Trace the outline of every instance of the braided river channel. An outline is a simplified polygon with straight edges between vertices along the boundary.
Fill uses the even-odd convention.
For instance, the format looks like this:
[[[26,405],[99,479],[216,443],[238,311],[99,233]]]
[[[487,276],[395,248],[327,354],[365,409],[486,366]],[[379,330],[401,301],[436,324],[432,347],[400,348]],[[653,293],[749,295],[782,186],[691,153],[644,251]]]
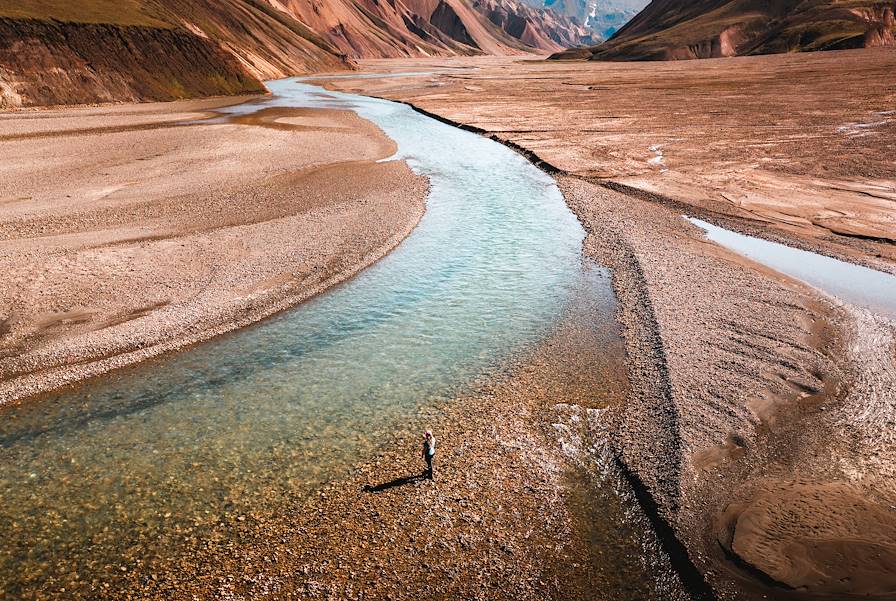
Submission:
[[[580,254],[585,232],[567,207],[554,181],[515,152],[491,140],[438,122],[398,103],[332,92],[296,79],[269,82],[272,96],[227,110],[246,113],[272,107],[318,107],[351,110],[378,125],[398,146],[397,156],[431,181],[426,212],[416,229],[389,255],[347,282],[269,320],[192,348],[0,410],[0,598],[67,597],[65,590],[120,592],[122,573],[153,573],[158,565],[188,556],[196,541],[218,541],[229,536],[221,524],[245,515],[275,513],[351,472],[358,462],[370,457],[394,429],[416,423],[543,339],[588,277]],[[612,296],[608,277],[601,278],[602,293]]]

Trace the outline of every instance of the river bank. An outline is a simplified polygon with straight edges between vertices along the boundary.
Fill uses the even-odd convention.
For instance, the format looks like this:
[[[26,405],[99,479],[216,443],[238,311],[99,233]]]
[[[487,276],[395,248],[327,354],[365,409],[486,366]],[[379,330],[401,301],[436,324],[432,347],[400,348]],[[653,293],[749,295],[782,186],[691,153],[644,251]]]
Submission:
[[[615,467],[606,436],[629,391],[619,329],[607,321],[616,304],[604,285],[610,273],[589,265],[583,285],[563,312],[551,334],[532,350],[514,359],[499,373],[480,380],[472,392],[440,407],[426,407],[397,426],[375,456],[355,467],[350,477],[330,483],[311,498],[270,517],[254,513],[226,524],[226,529],[239,531],[238,544],[205,556],[210,547],[196,549],[194,557],[174,563],[148,579],[135,572],[121,575],[131,598],[270,599],[414,599],[419,597],[484,599],[681,600],[689,599],[664,550]],[[434,429],[438,442],[434,482],[424,479],[419,447],[423,427]]]
[[[699,566],[722,599],[787,598],[786,588],[803,589],[802,596],[890,594],[893,548],[880,531],[895,525],[886,509],[892,502],[892,452],[884,449],[888,419],[855,419],[858,414],[881,416],[893,407],[893,323],[818,295],[815,290],[707,242],[673,210],[569,177],[560,179],[567,200],[589,229],[588,252],[614,269],[635,390],[615,437],[626,461],[645,480]],[[855,564],[837,565],[840,552],[858,556]]]
[[[190,345],[267,317],[352,276],[387,253],[410,232],[421,217],[427,184],[402,161],[377,162],[394,154],[396,145],[375,126],[349,111],[321,109],[273,109],[227,120],[216,113],[235,100],[217,100],[21,112],[0,114],[0,146],[4,155],[2,212],[0,216],[0,266],[4,273],[0,294],[0,402],[17,399]]]
[[[553,107],[565,96],[553,81],[550,94],[522,93],[545,80],[574,78],[566,66],[483,63],[463,74],[439,74],[413,82],[397,80],[341,80],[328,85],[406,101],[446,120],[471,127],[547,162],[555,171],[567,202],[589,233],[585,253],[613,270],[632,386],[628,401],[610,431],[614,447],[646,487],[651,498],[719,599],[860,597],[865,594],[894,598],[892,574],[896,552],[888,536],[895,524],[889,509],[896,500],[890,475],[896,460],[890,446],[896,354],[892,321],[851,306],[706,241],[699,229],[683,220],[683,213],[697,214],[736,229],[893,272],[891,248],[883,238],[892,233],[884,203],[850,204],[848,221],[880,229],[862,238],[779,216],[787,214],[807,216],[803,196],[776,203],[773,216],[761,201],[743,213],[724,203],[705,201],[705,181],[698,174],[710,164],[679,145],[683,162],[671,162],[652,147],[640,174],[655,168],[647,184],[624,176],[595,177],[590,168],[609,162],[567,122],[562,134],[542,125],[560,115],[575,122],[592,114]],[[842,200],[843,189],[819,193],[817,176],[796,185],[809,158],[840,144],[840,106],[825,99],[829,115],[814,113],[816,121],[830,117],[831,134],[818,135],[815,147],[787,146],[788,166],[777,169],[808,198],[832,211]],[[873,165],[881,165],[891,127],[884,123],[864,140],[848,139],[864,161],[849,189],[877,185]],[[824,57],[793,58],[791,76],[807,64],[811,74]],[[574,76],[578,86],[583,77],[603,77],[613,66],[598,65]],[[870,56],[868,67],[890,60],[891,54],[858,53],[843,63]],[[697,188],[673,187],[681,177],[696,177]],[[622,92],[612,105],[625,112],[628,100]],[[718,77],[727,63],[707,66]],[[820,85],[811,77],[802,83],[807,89]],[[606,136],[601,127],[585,137]],[[656,193],[666,177],[672,186]],[[743,136],[734,126],[725,135]],[[511,101],[502,91],[514,90]]]
[[[362,61],[364,70],[383,72],[398,70],[435,71],[428,77],[412,79],[341,79],[328,82],[327,87],[404,101],[522,148],[566,173],[613,184],[757,226],[768,236],[894,273],[896,226],[891,208],[896,197],[892,160],[896,131],[889,75],[896,65],[896,54],[890,49],[865,49],[852,51],[802,53],[723,59],[623,63],[601,62],[575,63],[490,57],[486,58]],[[454,72],[436,72],[450,66]]]

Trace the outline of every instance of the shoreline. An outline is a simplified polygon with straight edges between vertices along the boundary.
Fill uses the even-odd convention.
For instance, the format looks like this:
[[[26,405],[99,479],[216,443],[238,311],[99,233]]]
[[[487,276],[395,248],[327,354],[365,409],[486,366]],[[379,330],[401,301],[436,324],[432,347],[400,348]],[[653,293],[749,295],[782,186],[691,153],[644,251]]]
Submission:
[[[764,220],[739,217],[694,205],[651,191],[612,180],[583,176],[556,166],[540,156],[534,151],[508,139],[482,128],[457,121],[425,109],[409,101],[372,94],[366,94],[372,97],[405,105],[417,112],[440,122],[487,138],[515,151],[551,177],[561,176],[580,180],[640,200],[676,208],[682,215],[699,218],[736,232],[819,254],[846,262],[891,274],[896,276],[896,263],[873,261],[866,256],[844,253],[841,249],[820,243],[817,239],[809,239],[799,236],[788,236],[773,227],[763,227]],[[873,242],[888,242],[883,238],[866,238]]]
[[[441,114],[434,118],[505,144],[557,178],[565,199],[588,232],[585,252],[613,270],[619,320],[623,325],[634,396],[612,435],[623,462],[646,486],[642,509],[655,502],[657,518],[670,523],[675,537],[713,586],[706,598],[751,599],[766,595],[777,598],[781,587],[808,587],[807,596],[837,594],[852,599],[851,580],[859,591],[886,592],[888,584],[874,568],[863,574],[810,582],[777,561],[785,544],[818,535],[820,525],[837,533],[836,539],[847,545],[877,522],[880,508],[896,498],[879,470],[887,461],[881,426],[862,416],[872,410],[877,415],[896,402],[878,377],[892,374],[893,323],[852,308],[820,291],[706,241],[700,231],[680,218],[684,214],[707,218],[730,229],[892,273],[896,266],[809,237],[789,236],[775,228],[624,185],[568,173],[505,137]],[[707,270],[715,275],[696,285],[702,293],[734,278],[734,287],[722,285],[728,297],[711,294],[718,305],[733,307],[754,304],[757,309],[734,318],[718,311],[709,321],[699,322],[697,333],[681,329],[696,318],[675,309],[695,300],[682,297],[681,285],[668,279],[670,266],[659,255],[696,256],[678,265],[679,274]],[[807,511],[790,506],[790,516],[764,499],[762,490],[784,490],[811,474],[821,497],[831,513],[811,502]],[[746,511],[772,528],[784,528],[788,535],[738,534],[724,526]],[[879,500],[859,503],[846,522],[834,508],[855,503],[857,486]],[[826,551],[806,550],[802,558],[821,571],[830,559]],[[373,92],[377,96],[406,103],[425,115],[434,114],[396,93]],[[699,345],[723,346],[721,357],[700,356],[700,346],[688,347],[707,335]],[[866,543],[889,559],[888,547],[872,534]],[[757,555],[755,544],[773,548],[772,559]],[[851,386],[865,380],[864,397],[848,392]],[[737,370],[740,383],[729,388],[731,368]],[[880,355],[871,368],[858,367],[872,355]],[[836,468],[818,462],[817,455],[830,457]],[[882,348],[870,351],[869,338],[880,341]],[[728,364],[725,372],[700,363]],[[874,457],[873,469],[863,457],[866,453]],[[866,325],[864,334],[855,329],[857,321]],[[759,368],[765,373],[754,379],[750,374]],[[713,385],[724,385],[725,392],[712,391]],[[857,421],[862,423],[857,434],[850,433]],[[635,223],[643,233],[629,234]],[[717,306],[702,305],[711,314]],[[695,421],[694,411],[705,414]]]
[[[185,351],[194,346],[210,340],[262,322],[300,305],[304,302],[348,281],[390,253],[415,229],[425,212],[421,211],[413,222],[406,224],[405,229],[399,232],[385,245],[372,251],[362,261],[307,290],[273,299],[260,307],[240,311],[243,315],[219,326],[204,331],[192,337],[185,337],[179,340],[88,363],[85,368],[79,365],[63,368],[51,373],[44,372],[23,376],[21,380],[0,383],[0,405],[37,400],[42,396],[62,391],[67,388],[75,388],[93,379],[123,368],[134,367],[149,360],[161,358],[168,354]]]
[[[307,499],[265,518],[227,525],[239,529],[244,543],[223,558],[209,549],[207,558],[161,572],[156,583],[128,579],[134,597],[185,595],[200,598],[278,599],[292,595],[310,599],[355,598],[361,587],[374,598],[413,599],[427,591],[438,596],[468,598],[486,590],[492,599],[543,599],[684,601],[688,598],[663,549],[614,466],[609,447],[593,435],[607,432],[627,388],[622,347],[612,315],[604,312],[612,298],[595,298],[589,289],[580,292],[541,341],[475,381],[469,392],[412,416],[346,477],[328,484]],[[433,428],[439,441],[435,483],[418,479],[422,464],[416,451],[419,428]],[[584,375],[583,379],[567,379],[571,369]]]
[[[0,348],[0,373],[7,372],[0,386],[0,403],[23,402],[144,361],[178,351],[263,320],[299,304],[347,280],[389,253],[412,232],[424,213],[428,184],[403,162],[376,163],[394,154],[394,144],[374,125],[349,112],[311,110],[285,111],[211,126],[190,117],[213,117],[222,99],[146,105],[119,105],[94,109],[48,111],[40,115],[41,137],[47,136],[45,118],[65,125],[70,118],[87,118],[87,133],[65,138],[67,145],[81,146],[83,140],[101,140],[98,153],[121,138],[142,137],[135,150],[156,138],[168,151],[146,185],[150,201],[137,200],[139,192],[130,192],[125,199],[89,201],[60,209],[30,197],[5,215],[0,243],[25,272],[15,272],[5,293],[12,296],[7,315],[0,315],[7,352]],[[273,159],[274,168],[247,174],[237,171],[217,182],[215,163],[198,164],[203,171],[175,176],[173,191],[168,190],[169,173],[197,130],[212,140],[230,139],[239,144],[245,132],[277,145],[310,144],[325,149],[327,136],[340,135],[345,148],[301,157],[291,166],[283,159]],[[94,285],[119,287],[125,294],[98,299],[99,310],[79,295],[82,284],[73,276],[55,271],[30,249],[36,238],[47,239],[48,260],[66,262],[126,259],[117,269],[134,271],[129,257],[141,257],[145,287],[136,289],[130,277],[99,281]],[[43,271],[64,287],[53,302],[60,317],[49,317],[29,305],[45,305],[40,290],[30,283]],[[284,247],[246,267],[246,252],[232,249],[284,236]],[[91,133],[88,127],[105,119],[123,122],[123,131]],[[18,133],[30,126],[28,114],[18,113],[5,122]],[[1,143],[26,150],[41,143],[26,136]],[[178,271],[157,277],[156,256]],[[200,261],[175,249],[174,240],[195,248]],[[175,278],[185,268],[201,275],[192,282]],[[235,215],[230,207],[241,194],[247,207]],[[338,183],[356,170],[363,181],[353,184]],[[316,199],[335,181],[332,200]],[[137,149],[124,163],[136,166],[141,158]],[[20,344],[32,357],[11,355]],[[152,282],[175,277],[163,290]],[[220,257],[206,253],[217,244],[224,252]],[[80,183],[89,197],[96,184]],[[339,239],[353,236],[343,247]],[[147,135],[143,121],[154,129]],[[329,240],[318,237],[327,229]]]
[[[0,119],[12,116],[21,116],[26,117],[33,114],[39,114],[49,112],[73,110],[84,110],[131,106],[136,107],[150,107],[154,105],[171,106],[187,103],[219,103],[218,108],[232,106],[260,99],[271,95],[270,90],[253,94],[223,95],[208,96],[168,100],[116,101],[109,101],[92,103],[45,105],[22,106],[0,109]]]

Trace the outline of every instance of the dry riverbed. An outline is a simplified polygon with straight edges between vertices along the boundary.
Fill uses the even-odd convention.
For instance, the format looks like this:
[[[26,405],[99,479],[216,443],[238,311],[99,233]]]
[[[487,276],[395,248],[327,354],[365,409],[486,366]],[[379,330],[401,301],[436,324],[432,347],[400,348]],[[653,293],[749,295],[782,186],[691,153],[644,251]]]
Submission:
[[[313,109],[269,109],[247,116],[209,121],[226,100],[0,113],[0,182],[0,269],[5,274],[0,285],[0,402],[18,398],[194,343],[257,320],[292,305],[348,277],[388,252],[411,231],[421,216],[427,184],[403,162],[376,162],[393,154],[396,146],[378,128],[350,112]]]

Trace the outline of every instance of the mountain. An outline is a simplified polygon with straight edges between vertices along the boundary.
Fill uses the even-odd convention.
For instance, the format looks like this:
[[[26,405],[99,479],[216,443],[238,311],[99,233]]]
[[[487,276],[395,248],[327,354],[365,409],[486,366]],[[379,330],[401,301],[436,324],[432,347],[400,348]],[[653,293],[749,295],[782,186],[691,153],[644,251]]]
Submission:
[[[436,55],[509,54],[528,52],[552,52],[579,44],[583,30],[565,16],[531,7],[516,0],[392,0],[382,2],[367,0],[270,0],[273,4],[307,25],[348,56],[359,58],[415,57]]]
[[[0,108],[38,105],[150,100],[262,92],[261,80],[313,72],[351,69],[352,59],[444,55],[551,53],[587,41],[583,28],[568,17],[512,0],[0,0]]]
[[[648,4],[649,0],[596,0],[595,5],[590,13],[586,24],[593,29],[604,39],[609,38],[639,13]]]
[[[598,46],[559,53],[552,58],[580,58],[600,60],[667,60],[854,48],[872,46],[893,45],[896,36],[895,3],[867,0],[700,0],[686,3],[675,0],[653,0],[648,6],[610,39]]]
[[[565,15],[543,7],[531,7],[519,0],[475,0],[472,4],[473,8],[487,17],[492,24],[498,27],[507,35],[523,43],[526,47],[539,52],[549,50],[553,46],[564,48],[579,46],[591,39],[587,31],[576,22]]]
[[[346,69],[348,65],[337,49],[294,19],[260,0],[0,0],[0,107],[144,100],[171,100],[177,98],[264,92],[260,79],[316,70]]]
[[[648,4],[649,0],[525,0],[528,5],[550,9],[556,13],[575,19],[577,23],[581,24],[595,37],[599,39],[605,39],[611,36]]]

